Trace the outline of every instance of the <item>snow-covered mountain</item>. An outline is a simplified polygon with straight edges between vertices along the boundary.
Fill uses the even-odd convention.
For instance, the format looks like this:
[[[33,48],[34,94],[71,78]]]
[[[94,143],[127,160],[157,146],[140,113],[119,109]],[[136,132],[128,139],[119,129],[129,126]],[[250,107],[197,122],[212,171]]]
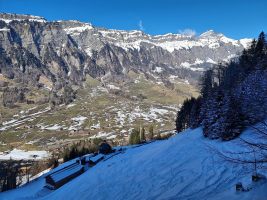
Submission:
[[[88,74],[95,78],[110,77],[122,78],[131,70],[144,73],[149,77],[156,77],[167,78],[171,75],[176,75],[182,78],[194,81],[198,79],[199,73],[212,65],[220,61],[226,61],[234,57],[247,47],[251,39],[246,39],[236,40],[228,38],[222,34],[210,30],[198,36],[192,36],[180,34],[173,34],[157,35],[153,36],[137,30],[132,31],[114,30],[96,27],[89,23],[85,23],[77,21],[48,21],[41,17],[26,15],[6,14],[0,14],[0,37],[1,63],[0,68],[2,74],[9,78],[13,78],[29,82],[34,82],[39,81],[39,77],[42,75],[53,82],[59,82],[63,80],[69,80],[74,83],[80,83],[85,77]]]
[[[212,30],[207,31],[199,36],[192,36],[180,34],[173,34],[171,33],[163,35],[157,35],[153,36],[137,30],[129,31],[104,29],[95,27],[90,24],[82,23],[75,21],[71,23],[66,21],[65,31],[74,38],[77,42],[86,52],[89,56],[93,56],[93,52],[100,51],[104,44],[109,44],[121,48],[127,52],[136,51],[138,52],[143,51],[149,51],[152,57],[150,58],[155,62],[165,64],[170,67],[178,68],[181,67],[188,68],[193,71],[198,70],[205,70],[205,64],[214,64],[220,61],[227,61],[236,56],[242,48],[247,48],[251,41],[251,39],[246,39],[236,40],[228,38],[221,33],[217,33]],[[201,68],[195,68],[193,67],[200,64]],[[95,42],[91,42],[89,39],[93,40]]]
[[[138,147],[128,146],[125,152],[114,156],[107,160],[100,161],[99,163],[68,183],[56,190],[51,190],[44,188],[45,182],[44,175],[28,184],[20,188],[6,192],[0,194],[0,200],[35,199],[47,199],[51,200],[62,199],[68,200],[81,199],[94,199],[101,200],[112,199],[121,200],[125,199],[129,200],[133,199],[148,200],[152,199],[167,200],[177,199],[186,200],[197,200],[202,199],[209,200],[223,200],[227,199],[235,200],[244,199],[242,200],[264,199],[267,195],[267,183],[263,181],[256,183],[252,183],[250,170],[254,166],[244,166],[226,162],[217,154],[212,149],[228,152],[237,152],[244,151],[244,147],[239,146],[235,140],[227,142],[213,141],[206,139],[202,134],[202,130],[199,128],[194,130],[188,130],[167,140],[158,141]],[[250,191],[240,192],[235,192],[235,184],[242,181],[244,188],[250,188]],[[242,136],[250,136],[252,130],[247,130]]]

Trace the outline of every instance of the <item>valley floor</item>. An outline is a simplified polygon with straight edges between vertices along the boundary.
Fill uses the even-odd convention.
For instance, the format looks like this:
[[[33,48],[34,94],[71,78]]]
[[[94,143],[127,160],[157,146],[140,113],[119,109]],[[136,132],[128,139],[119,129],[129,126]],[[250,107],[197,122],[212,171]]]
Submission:
[[[58,154],[66,147],[81,140],[99,138],[111,141],[118,145],[124,145],[128,143],[128,136],[132,129],[138,127],[143,126],[148,131],[149,127],[153,125],[154,133],[163,132],[167,130],[173,130],[175,126],[174,121],[178,109],[181,103],[187,98],[198,95],[197,89],[177,77],[172,78],[172,82],[175,86],[174,90],[166,88],[162,82],[149,80],[143,76],[132,72],[128,74],[131,77],[129,81],[123,84],[116,83],[103,86],[101,82],[88,76],[83,87],[77,90],[77,95],[75,101],[67,105],[61,104],[52,109],[48,103],[40,104],[31,104],[21,103],[11,108],[0,106],[0,152],[9,151],[13,150],[14,148],[28,151],[31,150],[45,150]],[[44,93],[49,91],[45,90],[37,90]],[[0,99],[2,94],[0,90]],[[42,95],[36,94],[37,97]]]
[[[70,182],[58,189],[53,191],[43,188],[45,182],[43,176],[36,180],[18,189],[2,193],[0,195],[0,200],[27,199],[62,199],[66,200],[79,199],[92,199],[101,200],[112,199],[116,200],[131,199],[141,199],[152,200],[156,199],[165,200],[179,199],[184,200],[203,199],[210,199],[214,200],[225,199],[233,200],[237,199],[248,200],[264,200],[267,196],[267,183],[264,181],[252,184],[250,180],[251,176],[250,166],[244,166],[236,165],[223,161],[218,155],[213,152],[211,147],[215,147],[220,150],[239,150],[235,141],[224,142],[205,139],[202,135],[202,130],[200,129],[188,130],[167,140],[157,141],[150,144],[135,148],[128,148],[125,153],[115,156],[108,160],[101,162]],[[235,192],[235,184],[240,181],[246,186],[252,186],[251,190],[247,192]],[[248,129],[244,134],[249,133]]]

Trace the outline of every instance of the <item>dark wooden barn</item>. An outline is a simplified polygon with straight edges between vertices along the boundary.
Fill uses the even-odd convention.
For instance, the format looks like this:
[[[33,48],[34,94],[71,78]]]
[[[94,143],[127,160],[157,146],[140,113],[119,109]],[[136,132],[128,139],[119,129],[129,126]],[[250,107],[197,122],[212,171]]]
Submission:
[[[48,187],[50,189],[56,189],[60,187],[74,178],[78,176],[84,172],[84,167],[77,162],[76,162],[54,172],[45,177],[46,183],[46,187]]]

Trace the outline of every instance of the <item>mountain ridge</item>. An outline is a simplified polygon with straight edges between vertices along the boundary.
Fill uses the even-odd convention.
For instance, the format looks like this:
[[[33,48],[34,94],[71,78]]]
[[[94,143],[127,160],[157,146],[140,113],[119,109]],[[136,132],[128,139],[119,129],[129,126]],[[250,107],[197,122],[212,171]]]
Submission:
[[[63,20],[65,19],[59,20],[48,20],[44,17],[37,15],[26,14],[6,13],[0,13],[2,19],[0,20],[6,19],[8,23],[9,22],[13,20],[25,20],[29,19],[38,21],[39,20],[44,20],[38,22],[73,22],[82,24],[86,24],[91,26],[94,28],[105,29],[113,31],[126,32],[139,32],[148,35],[152,37],[170,36],[175,35],[173,36],[188,37],[202,37],[215,34],[220,34],[224,36],[222,33],[217,32],[212,29],[208,29],[208,30],[198,35],[191,35],[184,33],[175,33],[171,32],[160,34],[149,34],[144,31],[136,29],[128,29],[130,30],[119,29],[107,28],[100,26],[96,26],[94,25],[90,22],[86,22],[73,19]],[[241,39],[236,39],[234,40],[251,39],[249,38],[243,38]]]
[[[6,14],[0,14],[0,38],[3,42],[1,45],[2,63],[1,70],[4,75],[10,78],[22,79],[31,82],[36,82],[29,79],[28,75],[33,73],[38,83],[41,75],[43,75],[55,85],[56,82],[62,82],[56,85],[65,85],[66,79],[75,84],[80,84],[87,74],[95,78],[110,77],[107,79],[120,79],[126,76],[129,70],[134,70],[140,73],[145,73],[147,77],[167,80],[170,75],[174,75],[191,82],[196,82],[201,72],[217,62],[226,61],[234,57],[243,50],[250,39],[238,40],[234,40],[226,37],[222,34],[218,34],[213,31],[208,31],[197,37],[180,34],[169,34],[152,36],[141,31],[136,30],[130,31],[107,29],[93,26],[91,23],[85,23],[75,20],[61,21],[48,21],[43,17],[28,15]]]

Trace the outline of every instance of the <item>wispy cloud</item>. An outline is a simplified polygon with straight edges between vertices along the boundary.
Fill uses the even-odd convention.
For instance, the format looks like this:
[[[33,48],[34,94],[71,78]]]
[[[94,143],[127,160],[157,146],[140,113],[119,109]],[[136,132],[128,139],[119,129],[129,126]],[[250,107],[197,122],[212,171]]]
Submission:
[[[192,29],[188,29],[190,28],[187,29],[179,30],[179,33],[185,35],[191,36],[195,36],[196,35],[196,31]]]
[[[141,21],[140,19],[138,24],[139,30],[144,31],[145,30],[143,24],[142,19]]]

